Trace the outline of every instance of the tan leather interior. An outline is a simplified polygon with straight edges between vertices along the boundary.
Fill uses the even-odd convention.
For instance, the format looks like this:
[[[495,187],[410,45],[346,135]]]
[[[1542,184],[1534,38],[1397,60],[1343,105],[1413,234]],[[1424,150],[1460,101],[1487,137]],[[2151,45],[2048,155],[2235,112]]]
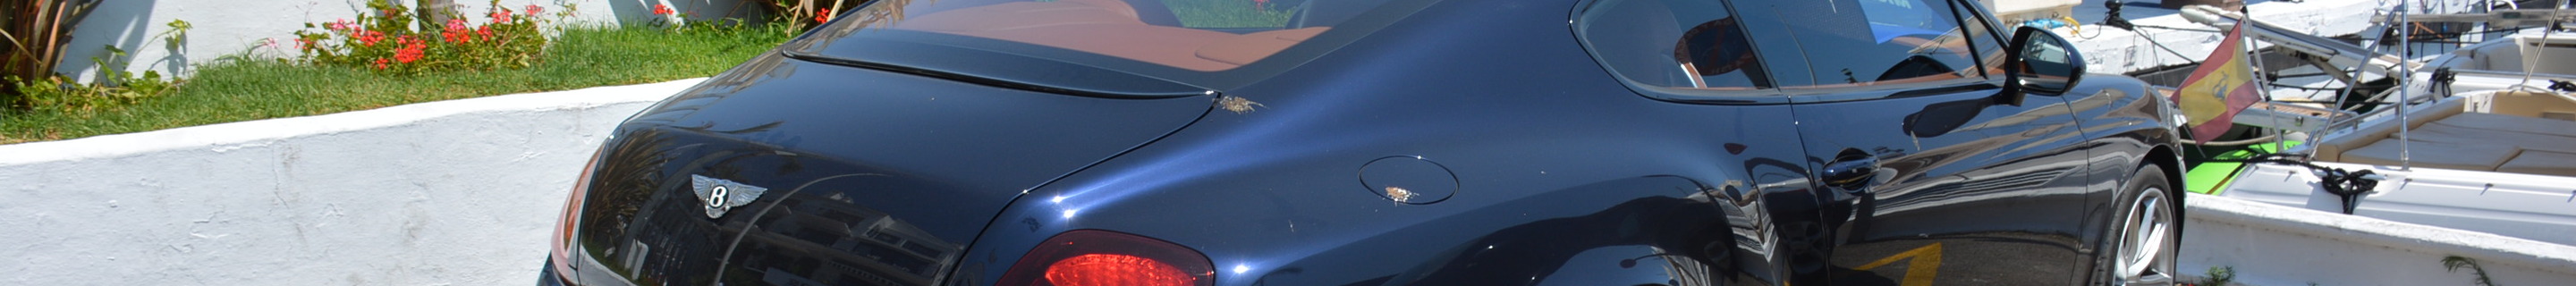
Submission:
[[[1229,64],[1240,65],[1248,64],[1302,42],[1326,31],[1326,27],[1308,28],[1259,32],[1230,37],[1210,43],[1198,49],[1195,55],[1201,58]]]
[[[2383,121],[2361,126],[2356,130],[2316,143],[2318,159],[2326,161],[2352,162],[2341,158],[2348,151],[2358,149],[2394,135],[2400,130],[2397,124],[2392,124],[2383,119]],[[2462,113],[2464,101],[2453,100],[2435,103],[2429,107],[2418,110],[2409,116],[2407,125],[2419,127],[2430,122],[2450,115]]]
[[[2496,171],[2515,173],[2566,176],[2576,176],[2576,153],[2566,153],[2532,150],[2526,150],[2522,154],[2498,167]]]
[[[2513,146],[2521,149],[2576,153],[2576,137],[2486,129],[2453,127],[2436,123],[2426,125],[2410,131],[2413,140],[2424,142],[2440,142],[2482,146],[2486,145],[2501,146]],[[2387,138],[2400,138],[2405,136],[2393,134]],[[2480,113],[2465,113],[2459,115],[2472,115]]]
[[[1241,34],[1168,26],[1150,25],[1138,19],[1138,12],[1131,6],[1120,0],[1063,0],[1052,2],[1016,2],[958,9],[917,16],[897,24],[894,28],[937,32],[1003,40],[1061,48],[1117,57],[1197,71],[1217,71],[1231,69],[1260,60],[1326,31],[1328,26]]]
[[[2431,122],[2434,125],[2439,126],[2525,133],[2537,135],[2542,134],[2576,134],[2576,121],[2569,121],[2485,113],[2462,113]],[[2576,142],[2565,142],[2569,145],[2576,145]]]
[[[2552,93],[2544,92],[2520,91],[2504,91],[2495,93],[2489,99],[2486,113],[2538,118],[2550,116],[2550,114],[2576,114],[2576,101],[2572,101]]]
[[[2497,165],[2503,164],[2521,151],[2510,146],[2485,146],[2443,142],[2416,141],[2403,147],[2413,150],[2411,158],[2411,166],[2461,170],[2493,171]],[[2369,145],[2343,153],[2343,162],[2383,165],[2401,165],[2401,143],[2397,140],[2380,140]]]
[[[2395,124],[2375,124],[2317,145],[2321,160],[2384,165],[2400,165],[2399,140],[2410,140],[2411,158],[2413,166],[2466,170],[2475,170],[2547,175],[2576,176],[2576,121],[2570,121],[2485,113],[2465,112],[2460,100],[2452,100],[2410,115],[2411,129],[2401,136]]]
[[[1104,6],[1071,1],[1054,2],[1015,2],[968,8],[916,16],[899,23],[895,28],[942,32],[984,32],[1039,28],[1051,26],[1096,24],[1124,24],[1143,25],[1132,9],[1122,4],[1115,6]]]

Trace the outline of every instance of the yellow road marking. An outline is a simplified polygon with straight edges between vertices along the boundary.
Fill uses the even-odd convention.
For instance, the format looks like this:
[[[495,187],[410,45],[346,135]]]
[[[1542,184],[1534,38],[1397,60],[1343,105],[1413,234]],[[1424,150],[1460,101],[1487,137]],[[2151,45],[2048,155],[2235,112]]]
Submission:
[[[1866,264],[1854,269],[1866,271],[1893,263],[1900,260],[1908,260],[1906,273],[1899,285],[1904,286],[1927,286],[1932,285],[1941,258],[1942,246],[1938,241],[1931,244],[1903,252]]]

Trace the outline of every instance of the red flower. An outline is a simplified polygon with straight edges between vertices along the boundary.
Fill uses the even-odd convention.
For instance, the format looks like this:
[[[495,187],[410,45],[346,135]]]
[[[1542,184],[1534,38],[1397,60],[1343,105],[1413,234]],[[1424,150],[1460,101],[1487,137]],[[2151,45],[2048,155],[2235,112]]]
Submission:
[[[492,31],[490,26],[483,26],[479,27],[476,33],[480,34],[480,36],[488,40],[493,38]]]
[[[658,15],[670,15],[676,12],[665,4],[656,4],[653,8],[653,14]]]
[[[295,40],[297,45],[296,48],[300,50],[311,49],[316,46],[316,41],[313,39],[300,38]]]
[[[833,16],[833,11],[827,10],[817,12],[818,16],[814,20],[819,23],[828,22]]]
[[[383,34],[375,31],[364,31],[362,30],[354,35],[363,45],[368,46],[383,40]]]
[[[537,5],[531,5],[525,6],[525,12],[528,16],[532,17],[536,16],[543,11],[542,7]]]
[[[442,41],[453,43],[470,43],[475,39],[474,35],[468,30],[449,30],[441,32]]]
[[[493,23],[504,23],[512,21],[512,14],[507,11],[497,11],[492,13],[490,17],[493,19]]]
[[[423,57],[425,46],[423,42],[408,35],[405,35],[396,41],[404,46],[396,50],[395,60],[401,63],[410,63]]]
[[[378,58],[375,62],[375,69],[382,70],[387,68],[387,59],[382,58]]]

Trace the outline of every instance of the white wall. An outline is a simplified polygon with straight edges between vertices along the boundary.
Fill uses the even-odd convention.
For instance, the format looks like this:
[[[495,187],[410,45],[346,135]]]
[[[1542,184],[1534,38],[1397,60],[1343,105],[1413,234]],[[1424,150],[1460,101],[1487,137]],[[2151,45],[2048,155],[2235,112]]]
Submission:
[[[590,156],[609,128],[640,109],[701,80],[695,79],[662,83],[443,101],[327,115],[232,123],[60,141],[0,145],[0,215],[0,279],[0,285],[494,285],[533,283],[546,253],[547,238],[582,161]]]
[[[2184,274],[2199,275],[2212,266],[2233,267],[2240,285],[2470,285],[2473,277],[2466,268],[2455,273],[2444,269],[2441,258],[2454,255],[2475,259],[2498,285],[2561,285],[2576,281],[2576,247],[2478,232],[2472,232],[2347,215],[2193,193],[2186,200],[2188,217],[2179,266]]]
[[[91,58],[105,55],[103,46],[112,45],[131,53],[125,68],[137,74],[148,69],[167,75],[187,74],[194,65],[206,63],[227,55],[244,54],[273,58],[293,56],[293,33],[307,24],[354,18],[367,9],[364,0],[103,0],[96,9],[79,23],[56,72],[77,77],[84,82],[94,82],[98,71]],[[709,18],[728,14],[750,17],[762,9],[742,0],[502,0],[500,4],[516,11],[530,5],[539,5],[549,14],[574,6],[577,15],[556,20],[557,25],[617,25],[654,19],[649,7],[664,3],[682,12]],[[193,25],[181,47],[175,50],[167,48],[164,36],[173,20],[185,20]],[[470,16],[480,14],[490,6],[490,0],[455,0],[460,12]],[[395,0],[408,7],[417,0]],[[263,45],[272,39],[277,46]],[[482,16],[467,17],[480,21]]]

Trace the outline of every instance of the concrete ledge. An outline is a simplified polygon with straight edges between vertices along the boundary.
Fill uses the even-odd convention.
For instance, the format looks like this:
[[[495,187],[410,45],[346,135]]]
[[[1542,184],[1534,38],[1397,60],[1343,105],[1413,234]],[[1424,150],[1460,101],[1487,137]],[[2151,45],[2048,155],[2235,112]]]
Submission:
[[[2183,272],[2196,276],[2214,265],[2234,267],[2239,283],[2249,285],[2466,285],[2474,277],[2465,269],[2458,273],[2448,272],[2440,262],[2443,257],[2453,255],[2472,258],[2500,285],[2545,284],[2576,280],[2576,247],[2497,235],[2309,210],[2192,193],[2187,199],[2188,215],[2180,267]]]
[[[443,101],[326,115],[221,124],[51,142],[0,145],[0,197],[0,240],[13,242],[0,250],[1,285],[149,285],[172,284],[255,285],[485,285],[531,283],[541,266],[551,227],[578,168],[616,122],[703,79],[659,83]]]

